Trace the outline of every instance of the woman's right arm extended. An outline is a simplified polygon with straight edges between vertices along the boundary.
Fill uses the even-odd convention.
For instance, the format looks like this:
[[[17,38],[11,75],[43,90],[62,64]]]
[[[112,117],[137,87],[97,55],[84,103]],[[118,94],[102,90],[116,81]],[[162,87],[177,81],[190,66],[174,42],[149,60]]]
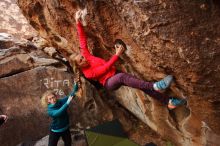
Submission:
[[[68,107],[68,106],[75,95],[76,91],[77,93],[78,88],[78,84],[76,83],[74,83],[74,86],[72,91],[69,96],[62,99],[61,100],[60,102],[66,102],[64,103],[63,104],[60,109],[54,110],[52,109],[48,109],[48,115],[52,117],[57,117],[61,115],[63,114],[61,113],[64,113]]]
[[[88,49],[87,42],[87,37],[85,33],[82,25],[80,21],[75,22],[77,23],[77,30],[80,43],[80,49],[81,55],[91,55]]]
[[[62,115],[67,109],[69,105],[71,100],[72,100],[73,96],[69,96],[67,100],[60,108],[56,110],[48,108],[48,111],[47,112],[49,116],[54,117],[58,117]]]
[[[49,116],[54,117],[58,117],[62,115],[66,110],[67,109],[69,104],[67,102],[61,106],[62,107],[56,110],[52,109],[48,109],[47,113],[48,113]]]

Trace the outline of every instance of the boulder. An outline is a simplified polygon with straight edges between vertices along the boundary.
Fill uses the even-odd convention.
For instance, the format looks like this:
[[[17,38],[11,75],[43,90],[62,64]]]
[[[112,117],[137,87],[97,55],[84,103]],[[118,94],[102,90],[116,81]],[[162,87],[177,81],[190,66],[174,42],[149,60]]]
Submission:
[[[27,20],[23,15],[16,2],[18,1],[16,0],[1,0],[0,3],[1,8],[0,11],[0,32],[8,33],[13,35],[15,37],[20,39],[23,38],[29,38],[34,36],[32,35],[37,35],[37,31],[34,30]]]
[[[37,140],[43,137],[49,133],[49,126],[50,120],[46,112],[46,110],[41,104],[40,99],[42,94],[47,90],[54,90],[56,94],[62,97],[67,95],[72,90],[74,74],[67,66],[58,60],[49,56],[30,42],[26,43],[28,44],[20,43],[0,51],[0,90],[1,94],[0,99],[0,111],[9,117],[8,121],[0,129],[1,136],[0,137],[0,141],[1,145],[13,146],[25,141],[32,142]],[[76,124],[84,126],[93,126],[103,121],[113,117],[110,108],[103,102],[98,93],[88,81],[82,79],[82,88],[87,92],[83,92],[83,98],[76,97],[73,101],[69,108],[71,123],[71,127],[75,127]]]
[[[172,96],[182,97],[188,97],[188,106],[169,112],[166,107],[162,106],[157,102],[148,97],[139,91],[131,89],[120,89],[116,95],[119,102],[141,120],[148,125],[165,139],[168,139],[177,145],[207,145],[211,144],[218,145],[218,134],[220,134],[219,114],[219,88],[220,84],[219,75],[219,41],[220,15],[219,17],[220,7],[219,3],[215,0],[211,1],[183,1],[167,0],[169,1],[139,0],[121,1],[117,0],[109,1],[77,1],[67,0],[63,1],[59,0],[50,1],[34,0],[19,0],[18,3],[24,15],[35,29],[64,55],[68,58],[68,55],[78,51],[79,46],[75,24],[74,16],[77,9],[86,7],[88,12],[87,23],[85,30],[88,37],[88,45],[94,55],[107,59],[115,53],[115,50],[111,48],[115,39],[120,38],[126,42],[128,48],[125,54],[121,58],[121,63],[118,68],[146,80],[153,81],[161,79],[167,74],[171,74],[175,76],[176,81],[170,92]]]

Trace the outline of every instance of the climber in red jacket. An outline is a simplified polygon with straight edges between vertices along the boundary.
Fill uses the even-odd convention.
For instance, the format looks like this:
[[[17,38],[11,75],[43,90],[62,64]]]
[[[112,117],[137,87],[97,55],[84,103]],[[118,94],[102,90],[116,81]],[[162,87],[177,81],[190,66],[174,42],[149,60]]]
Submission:
[[[86,21],[82,18],[82,11],[78,11],[76,14],[76,20],[78,35],[80,43],[80,54],[76,55],[71,55],[70,57],[70,61],[72,65],[76,65],[82,72],[85,76],[86,78],[98,81],[108,90],[114,90],[118,89],[122,85],[131,87],[136,88],[141,90],[165,104],[171,109],[172,109],[181,104],[182,104],[182,100],[177,98],[170,98],[164,94],[160,93],[159,91],[167,89],[170,85],[173,80],[173,76],[169,75],[163,79],[159,81],[154,83],[152,82],[147,82],[139,79],[134,76],[127,73],[116,73],[116,70],[114,66],[115,62],[118,60],[119,56],[123,53],[126,48],[125,44],[122,40],[118,39],[115,42],[115,46],[116,52],[109,61],[106,61],[101,58],[93,56],[89,51],[87,45],[87,38],[82,25],[80,21]]]

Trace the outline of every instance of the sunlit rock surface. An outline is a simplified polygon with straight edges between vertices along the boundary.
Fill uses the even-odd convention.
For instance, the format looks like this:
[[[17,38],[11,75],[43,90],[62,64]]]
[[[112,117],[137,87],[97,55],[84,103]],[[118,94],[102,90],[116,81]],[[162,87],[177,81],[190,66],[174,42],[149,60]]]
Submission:
[[[22,15],[21,11],[18,6],[16,0],[1,0],[0,3],[0,32],[9,33],[18,38],[27,38],[32,37],[32,36],[37,34],[37,33],[28,22],[26,18]]]

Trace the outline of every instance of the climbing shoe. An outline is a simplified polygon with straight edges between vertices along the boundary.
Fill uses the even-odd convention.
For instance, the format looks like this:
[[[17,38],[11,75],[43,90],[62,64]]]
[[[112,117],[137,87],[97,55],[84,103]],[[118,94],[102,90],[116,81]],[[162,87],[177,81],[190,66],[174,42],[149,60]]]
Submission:
[[[177,107],[178,106],[182,105],[186,103],[186,100],[185,99],[175,98],[174,97],[169,99],[168,107],[169,109],[173,109]]]
[[[173,76],[171,75],[166,76],[164,79],[163,79],[155,83],[154,84],[154,89],[158,91],[167,89],[169,87],[173,80]]]

